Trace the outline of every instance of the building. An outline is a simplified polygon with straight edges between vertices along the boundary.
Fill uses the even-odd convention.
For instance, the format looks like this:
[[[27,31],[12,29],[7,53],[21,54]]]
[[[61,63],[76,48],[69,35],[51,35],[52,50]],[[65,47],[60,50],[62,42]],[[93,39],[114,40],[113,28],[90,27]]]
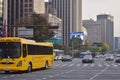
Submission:
[[[0,0],[0,37],[2,37],[2,32],[3,20],[3,0]]]
[[[3,22],[3,0],[0,0],[0,28],[2,28]]]
[[[59,44],[62,45],[62,36],[61,35],[62,31],[61,26],[62,28],[62,20],[54,15],[47,13],[43,15],[47,18],[49,25],[49,29],[53,30],[54,34],[55,34],[53,38],[54,39],[52,39],[46,40],[55,44]]]
[[[62,19],[62,25],[63,25],[62,29],[63,33],[62,31],[63,44],[65,45],[68,45],[69,38],[69,34],[72,32],[82,32],[82,0],[49,0],[49,4],[51,4],[50,9],[51,11],[50,12],[58,17]]]
[[[13,33],[13,27],[15,27],[14,24],[15,24],[19,21],[23,21],[23,23],[25,19],[30,17],[33,12],[34,14],[34,12],[38,14],[44,14],[45,12],[45,5],[44,0],[7,0],[8,5],[7,8],[7,12],[9,13],[7,17],[8,17],[8,30],[9,36],[12,36],[13,35],[12,31]]]
[[[89,41],[90,45],[91,44],[94,42],[102,42],[102,34],[101,27],[101,23],[93,20],[94,19],[91,19],[87,20],[83,20],[83,25],[87,30],[88,35],[87,33],[87,39],[85,40]]]
[[[114,50],[120,50],[120,37],[115,37],[114,40],[114,45],[115,43],[114,47]]]
[[[114,43],[114,27],[113,16],[112,16],[108,14],[99,14],[101,15],[97,15],[97,21],[101,23],[102,27],[101,25],[102,29],[101,27],[102,35],[102,41],[108,44],[110,48],[111,52],[113,50],[114,46],[113,47]]]
[[[108,44],[110,48],[111,52],[112,51],[114,47],[113,48],[114,42],[114,31],[113,20],[113,16],[106,14],[99,14],[101,15],[97,15],[97,21],[92,20],[94,19],[87,20],[83,20],[83,25],[87,30],[88,34],[87,39],[90,43],[97,42],[99,42],[104,43],[104,42]]]

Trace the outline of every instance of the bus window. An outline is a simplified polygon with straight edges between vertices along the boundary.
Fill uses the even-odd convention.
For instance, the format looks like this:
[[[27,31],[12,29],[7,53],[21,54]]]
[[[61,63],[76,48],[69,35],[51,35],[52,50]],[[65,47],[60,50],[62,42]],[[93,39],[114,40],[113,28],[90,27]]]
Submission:
[[[24,43],[23,46],[23,57],[26,57],[27,55],[26,49],[26,45]]]
[[[1,53],[0,57],[3,58],[8,58],[8,57],[12,58],[16,58],[20,57],[20,43],[18,42],[2,42],[4,43],[0,43],[0,48],[1,50],[0,55]]]

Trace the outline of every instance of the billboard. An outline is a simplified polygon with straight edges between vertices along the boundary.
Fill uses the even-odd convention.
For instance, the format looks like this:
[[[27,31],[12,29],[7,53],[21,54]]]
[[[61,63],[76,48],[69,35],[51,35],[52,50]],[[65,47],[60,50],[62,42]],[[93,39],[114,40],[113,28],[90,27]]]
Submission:
[[[18,29],[18,36],[21,37],[33,37],[33,33],[34,35],[33,31],[34,32],[33,29],[34,28],[30,28],[20,27]]]
[[[71,38],[69,39],[75,39],[75,38],[79,39],[84,40],[84,33],[82,32],[71,32],[69,37]]]

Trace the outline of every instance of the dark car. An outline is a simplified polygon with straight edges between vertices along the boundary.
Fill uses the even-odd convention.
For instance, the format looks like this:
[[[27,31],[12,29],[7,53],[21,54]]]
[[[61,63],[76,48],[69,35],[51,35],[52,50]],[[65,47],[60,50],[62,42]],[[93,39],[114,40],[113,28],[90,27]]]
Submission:
[[[116,57],[115,60],[116,63],[120,63],[120,56],[118,57]]]
[[[120,54],[115,56],[115,61],[116,63],[120,63]]]
[[[90,55],[85,55],[82,59],[82,63],[93,63],[94,61],[93,57]]]
[[[72,61],[72,57],[69,55],[64,55],[61,60],[62,61]]]

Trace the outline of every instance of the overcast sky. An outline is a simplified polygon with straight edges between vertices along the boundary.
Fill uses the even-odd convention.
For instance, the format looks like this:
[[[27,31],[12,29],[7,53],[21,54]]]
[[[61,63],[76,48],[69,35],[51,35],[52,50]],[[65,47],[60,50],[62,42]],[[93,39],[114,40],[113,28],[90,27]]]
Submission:
[[[114,18],[114,34],[115,36],[119,36],[120,38],[120,8],[119,10],[120,6],[120,0],[82,0],[83,4],[82,2],[83,9],[82,10],[82,14],[83,20],[92,18],[92,19],[96,20],[96,16],[99,14],[109,14],[113,16]],[[47,1],[49,0],[44,0]]]
[[[92,19],[96,20],[96,16],[99,14],[109,14],[113,16],[114,18],[114,35],[116,36],[120,36],[120,8],[119,10],[120,4],[120,0],[83,0],[82,3],[83,1],[82,7],[83,5],[83,9],[81,10],[83,10],[82,15],[83,15],[83,19],[87,19],[94,18]]]

